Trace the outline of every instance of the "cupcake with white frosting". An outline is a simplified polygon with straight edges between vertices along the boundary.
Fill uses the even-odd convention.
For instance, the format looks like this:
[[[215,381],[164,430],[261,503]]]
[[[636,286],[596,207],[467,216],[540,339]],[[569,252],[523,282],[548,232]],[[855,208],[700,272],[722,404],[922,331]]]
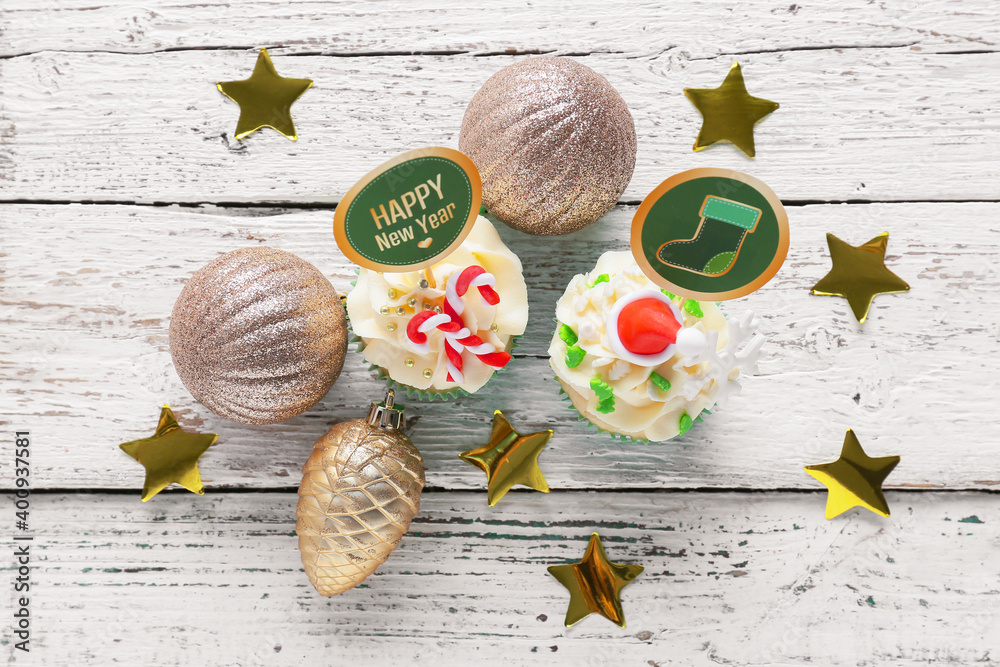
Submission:
[[[750,313],[739,321],[728,321],[714,303],[683,299],[661,290],[644,275],[629,252],[608,252],[601,256],[593,272],[575,276],[556,305],[557,328],[549,348],[550,363],[560,384],[579,414],[603,431],[637,440],[664,441],[683,434],[709,409],[740,390],[738,379],[742,372],[752,373],[764,338],[754,332],[757,324]]]
[[[366,360],[392,381],[423,397],[454,396],[462,392],[473,393],[486,384],[496,371],[509,363],[515,338],[524,332],[528,317],[527,291],[519,258],[506,247],[490,222],[481,215],[459,248],[426,269],[403,273],[380,273],[361,268],[357,281],[347,298],[347,312],[354,334],[362,340],[359,348]]]

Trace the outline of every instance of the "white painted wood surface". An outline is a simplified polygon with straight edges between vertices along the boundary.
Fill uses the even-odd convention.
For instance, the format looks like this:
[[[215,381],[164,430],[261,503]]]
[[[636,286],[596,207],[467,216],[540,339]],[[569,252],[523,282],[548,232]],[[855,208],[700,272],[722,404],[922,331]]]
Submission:
[[[126,0],[99,1],[87,0],[6,0],[0,56],[49,50],[145,53],[165,50],[275,48],[284,53],[317,53],[336,55],[470,52],[481,55],[512,51],[640,54],[674,49],[686,56],[700,58],[767,50],[788,51],[809,48],[883,48],[916,46],[937,52],[993,51],[1000,40],[995,8],[986,0],[936,0],[872,3],[861,0],[820,0],[811,3],[759,2],[748,8],[723,0],[692,0],[667,6],[650,0],[621,3],[598,0],[559,0],[531,3],[515,0],[495,0],[487,5],[458,6],[446,0],[342,2],[308,1],[286,4],[263,0],[250,0],[234,5],[224,0],[206,0],[193,4],[176,0],[149,0],[140,5]]]
[[[889,492],[893,519],[858,513],[832,523],[822,519],[822,494],[513,493],[514,500],[488,509],[481,493],[428,493],[408,536],[385,565],[361,587],[333,600],[316,596],[302,570],[294,535],[293,493],[213,494],[202,498],[171,492],[143,505],[124,495],[37,495],[37,626],[44,629],[30,664],[282,665],[321,664],[424,665],[519,664],[616,665],[991,664],[1000,649],[998,611],[1000,495]],[[580,559],[592,531],[600,531],[611,560],[645,565],[645,571],[624,590],[625,630],[593,615],[569,630],[562,626],[569,594],[544,568]]]
[[[87,201],[335,203],[363,173],[413,146],[440,145],[456,147],[465,105],[485,80],[516,57],[430,56],[332,58],[320,56],[274,57],[275,66],[282,75],[313,78],[316,84],[293,106],[299,141],[291,142],[274,132],[258,133],[239,143],[232,138],[239,109],[216,90],[215,81],[250,76],[256,56],[250,51],[186,51],[135,55],[47,52],[0,60],[6,100],[0,124],[8,160],[0,168],[0,198]],[[636,170],[623,199],[637,202],[669,175],[688,168],[710,166],[744,169],[765,181],[783,200],[975,200],[1000,198],[1000,127],[991,119],[1000,101],[1000,86],[990,72],[1000,71],[1000,53],[934,54],[908,48],[834,49],[763,53],[740,58],[750,92],[783,105],[757,127],[758,158],[752,161],[730,145],[695,154],[691,149],[702,119],[682,93],[683,88],[719,86],[734,57],[692,59],[672,51],[632,57],[615,54],[596,54],[577,58],[606,76],[628,102],[636,124],[638,147]]]
[[[0,632],[0,654],[23,665],[299,665],[303,660],[403,664],[841,665],[994,664],[1000,654],[1000,534],[996,359],[1000,351],[1000,226],[1000,24],[988,0],[768,2],[495,2],[466,10],[444,2],[230,2],[3,0],[0,26],[0,425],[32,430],[34,502],[35,566],[33,653],[14,652],[6,625]],[[301,570],[292,530],[298,470],[314,439],[336,420],[359,415],[379,388],[353,351],[341,380],[314,410],[278,426],[248,427],[221,420],[189,398],[171,367],[165,337],[172,304],[188,275],[221,252],[261,243],[300,254],[346,290],[352,273],[329,234],[333,205],[354,180],[388,156],[428,143],[455,146],[465,104],[481,83],[498,68],[537,51],[570,54],[607,76],[631,106],[640,140],[636,173],[620,207],[586,231],[553,241],[500,230],[527,266],[532,320],[511,367],[474,398],[411,407],[410,432],[427,459],[430,490],[410,536],[366,587],[330,601],[313,594]],[[603,249],[624,248],[634,204],[666,176],[697,165],[737,168],[765,180],[789,205],[793,244],[783,271],[763,290],[724,309],[756,309],[770,344],[759,376],[747,380],[745,394],[676,443],[637,446],[587,431],[557,398],[545,356],[554,303],[572,274],[589,269]],[[170,492],[140,505],[141,471],[115,444],[150,433],[162,402],[171,402],[185,427],[220,433],[220,442],[202,460],[207,496]],[[557,429],[541,463],[554,493],[516,492],[487,509],[481,474],[457,460],[457,452],[486,438],[493,407],[503,408],[519,427]],[[578,559],[592,530],[604,535],[611,557],[648,568],[625,592],[626,631],[595,617],[568,631],[560,624],[568,597],[543,566]],[[810,296],[807,289],[827,271],[826,231],[858,244],[888,229],[890,267],[913,285],[910,294],[877,297],[869,323],[858,327],[842,299]],[[744,65],[749,91],[783,105],[757,129],[759,158],[751,162],[729,146],[691,153],[700,120],[680,90],[717,85],[735,58]],[[800,466],[834,458],[849,426],[872,454],[904,457],[888,481],[892,519],[854,512],[829,523],[823,519],[823,493]],[[213,82],[247,75],[257,47],[269,46],[281,74],[314,78],[317,84],[293,107],[299,143],[267,132],[234,142],[237,108],[216,92]],[[12,484],[10,461],[0,459],[0,488]]]

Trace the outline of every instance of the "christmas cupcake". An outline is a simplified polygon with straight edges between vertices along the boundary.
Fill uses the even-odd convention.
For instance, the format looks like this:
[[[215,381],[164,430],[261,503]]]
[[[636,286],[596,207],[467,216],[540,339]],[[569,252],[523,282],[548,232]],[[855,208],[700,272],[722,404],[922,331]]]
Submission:
[[[528,317],[527,291],[519,258],[506,247],[490,222],[481,215],[459,248],[425,270],[403,273],[379,273],[361,268],[356,284],[347,297],[348,317],[365,359],[391,380],[422,397],[443,397],[475,392],[487,383],[496,370],[508,365],[515,338],[524,332]]]
[[[727,321],[715,304],[682,299],[657,288],[642,272],[629,252],[608,252],[601,256],[592,273],[575,276],[556,305],[557,328],[549,348],[551,365],[563,389],[580,415],[603,431],[639,440],[664,441],[685,433],[700,416],[715,404],[724,405],[728,397],[741,389],[737,380],[741,372],[752,372],[764,338],[754,333],[757,324],[750,313],[739,321]]]

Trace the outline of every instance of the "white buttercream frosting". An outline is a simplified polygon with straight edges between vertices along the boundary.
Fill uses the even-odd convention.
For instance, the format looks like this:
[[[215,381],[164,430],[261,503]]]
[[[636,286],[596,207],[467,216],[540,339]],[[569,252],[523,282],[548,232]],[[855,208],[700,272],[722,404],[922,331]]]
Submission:
[[[650,354],[648,358],[621,352],[621,343],[609,335],[608,327],[618,302],[634,299],[636,294],[663,293],[644,275],[629,252],[607,252],[600,257],[592,272],[574,277],[555,307],[558,322],[569,326],[578,337],[576,344],[586,353],[579,365],[571,368],[567,363],[567,343],[560,337],[558,325],[549,348],[550,363],[558,379],[580,414],[602,429],[635,438],[656,441],[667,440],[679,434],[682,415],[687,414],[692,420],[714,404],[720,386],[734,384],[739,372],[739,364],[729,364],[734,358],[729,349],[730,331],[725,318],[714,302],[699,302],[703,317],[697,317],[683,308],[681,297],[674,298],[672,311],[682,319],[683,328],[671,355],[664,359]],[[590,383],[595,378],[611,387],[614,398],[614,411],[599,412],[600,400]],[[691,356],[684,353],[695,348],[685,343],[693,339],[706,340],[709,347]],[[653,372],[670,382],[670,388],[664,392],[650,379]],[[608,275],[608,282],[595,282],[603,273]],[[762,341],[755,340],[753,350],[754,357]],[[728,387],[730,394],[739,388]]]
[[[481,388],[493,376],[494,368],[482,362],[475,353],[487,350],[465,348],[461,353],[463,364],[461,381],[448,381],[448,359],[445,353],[446,335],[436,328],[427,331],[426,347],[414,344],[407,338],[406,327],[411,317],[427,308],[444,308],[449,278],[470,266],[480,266],[495,278],[495,289],[501,299],[495,307],[487,303],[477,287],[471,287],[462,299],[464,306],[460,316],[469,331],[497,351],[507,351],[515,337],[524,333],[528,317],[527,290],[519,258],[505,246],[490,221],[480,215],[462,245],[444,259],[420,271],[401,273],[379,273],[362,268],[355,286],[347,296],[347,310],[353,332],[364,342],[363,356],[368,362],[384,369],[394,381],[420,390],[440,392],[462,389],[471,393]],[[487,284],[489,280],[483,279],[473,284]]]

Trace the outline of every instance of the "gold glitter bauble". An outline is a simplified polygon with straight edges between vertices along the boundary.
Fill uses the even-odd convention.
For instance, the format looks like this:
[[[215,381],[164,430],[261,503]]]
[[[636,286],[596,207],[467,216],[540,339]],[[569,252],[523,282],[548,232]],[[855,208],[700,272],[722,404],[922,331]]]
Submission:
[[[565,57],[533,57],[502,69],[487,80],[468,105],[462,125],[458,147],[475,162],[483,182],[483,203],[492,215],[518,230],[537,235],[565,234],[582,228],[603,216],[615,205],[631,179],[636,157],[636,136],[633,120],[625,102],[607,80],[593,70]]]
[[[340,374],[347,346],[346,314],[335,289],[315,267],[293,254],[260,246],[232,251],[210,262],[191,277],[174,305],[169,332],[170,349],[175,367],[184,385],[198,401],[222,417],[249,424],[274,424],[303,412],[321,400]]]
[[[359,584],[386,560],[408,529],[411,520],[419,508],[420,494],[424,485],[424,469],[420,453],[404,433],[393,428],[381,428],[361,418],[337,424],[316,442],[312,453],[303,468],[303,477],[299,490],[296,531],[305,572],[318,592],[325,597],[340,594]]]

